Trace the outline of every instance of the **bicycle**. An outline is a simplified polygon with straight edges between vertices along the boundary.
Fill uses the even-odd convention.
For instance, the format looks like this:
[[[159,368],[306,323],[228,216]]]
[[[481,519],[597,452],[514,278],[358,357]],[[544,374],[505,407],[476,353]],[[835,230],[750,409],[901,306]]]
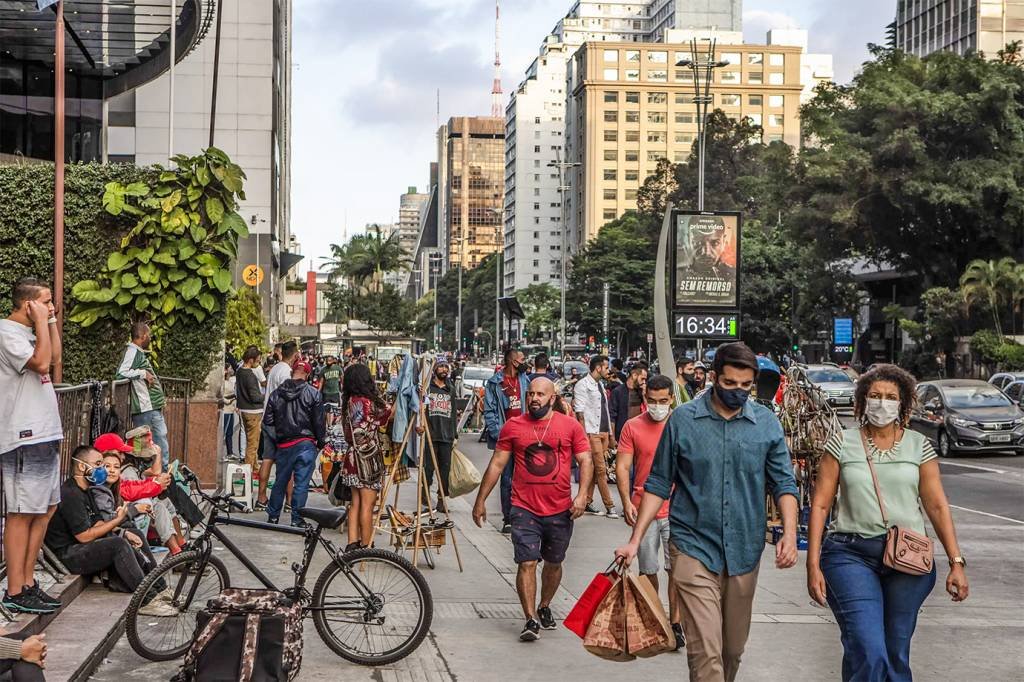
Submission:
[[[355,664],[379,666],[393,663],[412,653],[424,639],[433,620],[432,595],[423,575],[405,558],[386,550],[365,548],[344,553],[322,534],[324,529],[335,530],[345,522],[347,509],[299,508],[299,515],[317,525],[297,528],[231,517],[231,510],[245,511],[243,506],[225,494],[210,495],[200,490],[195,475],[185,467],[179,467],[183,482],[170,485],[171,500],[189,526],[202,527],[201,535],[190,541],[182,552],[169,558],[147,575],[133,595],[125,614],[125,630],[130,645],[140,656],[153,661],[168,661],[184,655],[195,637],[196,616],[209,600],[231,585],[225,562],[212,554],[214,538],[268,589],[278,591],[302,604],[304,618],[311,616],[321,640],[337,655]],[[225,535],[219,526],[237,526],[305,537],[302,561],[293,563],[294,586],[281,590]],[[305,587],[308,569],[317,545],[323,546],[333,560],[322,570],[311,593]],[[138,612],[155,599],[165,601],[178,611],[176,616],[149,616]],[[193,493],[211,506],[205,514],[192,498]]]

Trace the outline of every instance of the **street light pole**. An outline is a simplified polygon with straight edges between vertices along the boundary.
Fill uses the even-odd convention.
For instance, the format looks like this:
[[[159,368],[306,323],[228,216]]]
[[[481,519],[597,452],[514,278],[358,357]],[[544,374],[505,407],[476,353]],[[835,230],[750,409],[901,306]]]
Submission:
[[[559,338],[559,352],[564,359],[564,350],[566,335],[566,301],[568,246],[567,231],[568,230],[566,208],[566,197],[570,187],[566,182],[564,174],[566,169],[580,166],[580,162],[562,162],[560,150],[556,150],[556,160],[547,164],[548,167],[558,168],[560,200],[561,224],[560,232],[561,238],[560,283],[560,315]]]
[[[500,332],[501,326],[501,315],[499,299],[502,297],[501,276],[501,270],[503,259],[503,231],[505,216],[505,209],[503,204],[502,208],[494,208],[488,209],[499,218],[499,222],[496,228],[495,254],[497,255],[495,282],[496,287],[495,296],[495,334],[493,338],[493,343],[495,352],[499,352],[501,336]]]
[[[457,239],[459,244],[458,284],[457,303],[455,352],[457,354],[461,349],[462,319],[462,294],[464,237],[461,236]]]
[[[698,60],[698,42],[695,37],[691,42],[691,58],[679,61],[675,66],[684,67],[689,67],[693,73],[694,89],[694,101],[697,111],[698,141],[698,211],[704,211],[705,163],[705,152],[706,120],[709,107],[713,101],[710,91],[714,70],[730,65],[727,60],[715,61],[715,55],[717,40],[709,39],[707,51],[703,54],[704,60]]]

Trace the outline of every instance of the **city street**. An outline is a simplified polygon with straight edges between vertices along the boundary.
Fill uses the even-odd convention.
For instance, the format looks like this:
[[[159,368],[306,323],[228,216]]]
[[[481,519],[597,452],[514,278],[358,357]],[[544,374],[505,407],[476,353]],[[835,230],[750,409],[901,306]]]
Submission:
[[[451,547],[445,547],[435,570],[424,569],[434,595],[433,631],[414,655],[385,669],[363,669],[344,662],[326,649],[307,620],[301,680],[493,680],[558,678],[599,680],[652,675],[664,679],[685,679],[685,655],[671,653],[622,665],[603,661],[584,651],[579,640],[565,629],[543,632],[540,642],[525,645],[516,639],[523,621],[515,592],[511,545],[496,527],[500,520],[497,491],[489,499],[489,521],[479,530],[470,519],[471,496],[454,500],[458,544],[466,570],[459,574]],[[941,560],[939,582],[922,611],[913,649],[914,672],[919,679],[1010,680],[1024,676],[1024,652],[1019,645],[1024,633],[1024,520],[1020,519],[1024,490],[1024,458],[985,457],[941,463],[963,548],[970,561],[971,596],[965,604],[953,604],[942,588],[946,572]],[[771,547],[765,549],[755,604],[752,630],[739,680],[819,680],[838,679],[841,654],[838,631],[829,611],[811,605],[805,589],[802,563],[787,572],[774,569]],[[577,521],[562,588],[552,608],[557,618],[563,618],[595,573],[607,567],[614,547],[626,538],[627,528],[622,521],[589,516]],[[175,671],[176,663],[143,663],[122,638],[93,679],[115,681],[165,679]],[[260,553],[259,565],[269,568],[271,577],[285,582],[299,545],[242,529],[230,529],[243,546]],[[489,454],[472,433],[462,437],[461,448],[483,470]],[[232,566],[232,583],[248,585],[239,566]],[[401,493],[410,496],[414,490],[408,485]],[[319,571],[324,557],[311,570]],[[315,504],[326,504],[316,495]]]

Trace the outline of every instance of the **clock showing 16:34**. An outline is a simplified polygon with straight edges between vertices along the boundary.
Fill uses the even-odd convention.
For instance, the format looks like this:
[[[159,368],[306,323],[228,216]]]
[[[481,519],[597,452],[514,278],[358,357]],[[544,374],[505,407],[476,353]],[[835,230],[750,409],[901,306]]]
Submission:
[[[739,328],[737,315],[733,314],[709,313],[688,313],[677,316],[675,330],[677,336],[695,338],[739,339]]]

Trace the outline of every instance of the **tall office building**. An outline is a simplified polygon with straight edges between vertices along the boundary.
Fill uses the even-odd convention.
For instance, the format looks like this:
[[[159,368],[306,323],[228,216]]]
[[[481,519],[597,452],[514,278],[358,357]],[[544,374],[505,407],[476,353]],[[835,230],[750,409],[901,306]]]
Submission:
[[[1010,42],[1024,40],[1024,0],[898,0],[896,20],[896,46],[906,52],[922,57],[937,51],[951,51],[961,55],[970,52],[982,52],[989,57],[993,57]]]
[[[648,4],[649,23],[648,32],[658,40],[665,29],[707,29],[737,32],[742,31],[742,0],[654,0]]]
[[[445,256],[446,270],[454,263],[461,263],[465,269],[475,268],[484,257],[498,250],[499,245],[505,180],[504,168],[505,124],[504,119],[491,117],[452,117],[439,131],[438,185],[439,203],[439,247]]]
[[[411,258],[416,245],[421,223],[421,215],[429,199],[429,194],[419,193],[416,187],[410,186],[407,192],[402,194],[400,198],[398,227],[400,244]]]
[[[570,76],[566,140],[567,158],[581,165],[570,172],[569,238],[575,249],[596,235],[601,225],[636,207],[638,190],[662,157],[677,163],[687,159],[697,134],[692,70],[674,66],[678,61],[690,58],[690,43],[590,43],[576,51]],[[762,128],[765,142],[780,140],[797,147],[800,140],[798,109],[803,93],[801,47],[782,45],[725,44],[718,47],[716,58],[730,62],[727,67],[716,70],[712,86],[713,108],[720,108],[731,118],[747,117]]]
[[[240,284],[241,269],[248,264],[258,264],[266,274],[258,289],[273,326],[282,314],[284,277],[301,258],[287,251],[290,240],[290,168],[291,0],[223,0],[214,143],[246,171],[245,198],[238,211],[247,222],[251,235],[240,243],[236,267],[236,284]],[[168,162],[169,73],[158,78],[110,100],[106,134],[108,159],[145,165]],[[206,39],[175,68],[173,146],[174,153],[193,155],[208,146],[214,65],[214,27],[210,25]]]

